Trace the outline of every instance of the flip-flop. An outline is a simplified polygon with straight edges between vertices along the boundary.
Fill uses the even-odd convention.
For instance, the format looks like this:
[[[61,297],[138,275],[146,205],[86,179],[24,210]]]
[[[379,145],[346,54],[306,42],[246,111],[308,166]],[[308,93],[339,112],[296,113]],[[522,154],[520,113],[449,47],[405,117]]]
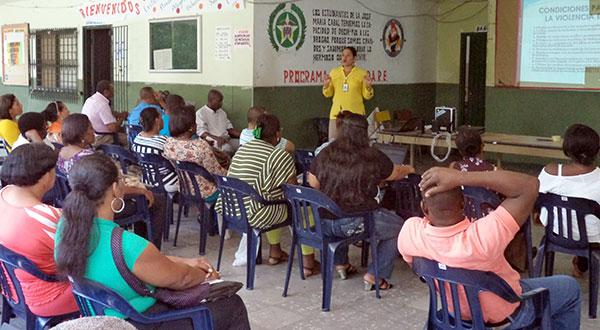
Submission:
[[[288,254],[282,251],[280,256],[276,258],[271,256],[269,256],[268,260],[268,264],[272,266],[277,265],[288,260]]]
[[[393,285],[382,278],[381,280],[380,278],[379,290],[384,291],[393,288]],[[364,284],[364,290],[367,291],[371,291],[375,290],[375,284],[365,280],[363,280]]]

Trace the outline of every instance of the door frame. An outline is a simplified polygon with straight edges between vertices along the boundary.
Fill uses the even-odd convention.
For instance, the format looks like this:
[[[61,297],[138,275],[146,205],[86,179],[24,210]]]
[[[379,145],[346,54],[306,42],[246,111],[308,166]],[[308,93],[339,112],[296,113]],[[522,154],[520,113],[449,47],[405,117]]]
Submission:
[[[468,95],[467,91],[471,89],[470,85],[472,81],[470,78],[470,58],[471,52],[470,37],[474,35],[481,35],[485,36],[485,47],[483,48],[485,57],[484,59],[483,74],[487,75],[487,31],[480,32],[462,32],[460,40],[460,64],[459,95],[458,103],[459,109],[459,124],[473,124],[471,123],[467,123],[467,119],[472,120],[473,115],[467,116],[466,109],[468,106]],[[483,105],[483,117],[484,121],[481,125],[485,125],[485,105],[486,83],[486,79],[484,76],[482,90],[484,102]],[[465,36],[465,41],[463,45],[463,36]]]
[[[82,70],[83,74],[83,103],[91,95],[87,95],[88,91],[93,91],[94,82],[91,73],[92,73],[91,69],[93,61],[94,52],[90,52],[91,45],[89,44],[90,40],[88,40],[88,32],[95,30],[108,30],[110,36],[112,41],[112,25],[99,25],[95,26],[84,26],[82,35],[83,55],[82,53],[83,61],[82,60],[83,66]],[[111,79],[109,80],[113,81],[113,55],[112,42],[110,42],[111,51],[109,52],[111,57],[109,61],[111,66],[109,70]]]

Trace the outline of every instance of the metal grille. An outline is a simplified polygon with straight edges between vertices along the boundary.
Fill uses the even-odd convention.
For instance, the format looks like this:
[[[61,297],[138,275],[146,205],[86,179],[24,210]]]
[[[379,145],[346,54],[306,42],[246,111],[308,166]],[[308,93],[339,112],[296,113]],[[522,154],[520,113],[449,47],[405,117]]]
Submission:
[[[115,94],[113,100],[113,108],[118,111],[127,111],[129,107],[128,100],[128,26],[118,26],[113,28],[112,32],[113,54],[113,78]]]
[[[46,30],[35,30],[31,32],[30,43],[30,89],[32,97],[53,100],[59,99],[65,101],[77,101],[78,97],[77,82],[77,72],[78,68],[77,57],[77,29],[48,29]]]

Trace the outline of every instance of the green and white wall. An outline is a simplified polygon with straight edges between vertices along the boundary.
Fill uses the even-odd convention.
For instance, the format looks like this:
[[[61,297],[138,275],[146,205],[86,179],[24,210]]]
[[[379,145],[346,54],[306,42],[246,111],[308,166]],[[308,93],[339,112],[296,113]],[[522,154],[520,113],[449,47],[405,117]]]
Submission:
[[[547,136],[563,133],[566,127],[575,122],[584,122],[600,130],[600,117],[595,114],[600,105],[597,92],[520,89],[494,87],[494,72],[496,0],[465,2],[461,0],[382,0],[364,1],[369,10],[350,0],[306,0],[293,3],[302,11],[306,28],[302,46],[297,48],[298,38],[293,38],[293,47],[274,49],[272,39],[277,43],[277,20],[284,12],[299,13],[288,4],[282,9],[273,4],[254,4],[246,2],[245,8],[237,11],[202,13],[202,73],[153,73],[149,71],[149,26],[147,20],[126,21],[112,25],[129,25],[129,102],[131,107],[136,103],[138,89],[146,84],[180,94],[197,105],[203,104],[208,90],[215,86],[225,94],[224,106],[237,127],[245,126],[245,111],[253,104],[267,106],[282,119],[285,135],[301,147],[313,147],[317,140],[310,118],[328,116],[331,101],[321,95],[321,75],[340,63],[337,59],[327,57],[337,53],[335,46],[357,43],[341,39],[322,39],[335,34],[322,29],[338,26],[344,18],[350,26],[356,23],[362,47],[360,66],[373,71],[375,78],[375,98],[366,104],[369,111],[376,107],[385,110],[410,109],[426,118],[431,118],[435,105],[458,106],[460,32],[474,32],[479,24],[488,26],[488,60],[486,102],[486,126],[488,131]],[[16,0],[0,6],[0,24],[29,23],[31,29],[76,27],[79,31],[78,56],[82,58],[82,29],[84,22],[77,10],[80,0]],[[232,30],[247,29],[252,32],[252,48],[232,48],[231,60],[220,61],[215,58],[215,30],[217,26],[231,26]],[[384,51],[382,34],[391,16],[397,16],[406,40],[400,53],[393,58]],[[48,100],[30,99],[28,87],[4,86],[0,83],[0,93],[14,92],[23,102],[27,111],[42,111]],[[79,111],[82,101],[69,105],[72,110]],[[79,81],[84,73],[80,64]],[[342,37],[337,30],[335,36]]]

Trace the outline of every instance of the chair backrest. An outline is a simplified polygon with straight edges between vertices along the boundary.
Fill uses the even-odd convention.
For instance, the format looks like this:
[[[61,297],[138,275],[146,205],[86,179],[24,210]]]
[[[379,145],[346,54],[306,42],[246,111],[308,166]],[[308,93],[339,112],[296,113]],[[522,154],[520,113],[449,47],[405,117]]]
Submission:
[[[135,154],[121,146],[112,144],[101,144],[98,148],[105,154],[111,157],[120,163],[121,169],[124,174],[127,174],[127,167],[130,165],[137,164],[137,158]]]
[[[9,249],[0,244],[0,284],[2,289],[2,293],[5,297],[7,301],[15,312],[21,318],[26,319],[29,310],[26,304],[24,295],[20,283],[16,277],[15,270],[20,269],[43,281],[50,282],[54,282],[58,281],[56,277],[48,275],[39,270],[35,264],[25,257]]]
[[[340,208],[333,200],[323,193],[314,189],[306,187],[294,185],[284,184],[283,187],[284,194],[292,209],[292,220],[295,232],[297,235],[305,240],[310,240],[316,243],[322,240],[323,237],[321,223],[320,210],[326,211],[338,218],[346,217],[344,213]],[[367,216],[366,212],[363,216]]]
[[[69,280],[72,286],[72,290],[81,313],[85,316],[105,315],[106,309],[114,310],[122,314],[128,318],[139,319],[141,315],[130,305],[128,301],[110,289],[99,283],[83,278],[74,279],[69,275]]]
[[[600,219],[600,205],[594,201],[582,198],[568,197],[558,195],[550,193],[540,193],[536,202],[536,209],[545,209],[547,212],[547,224],[545,227],[545,236],[546,242],[570,249],[577,249],[588,250],[589,248],[585,217],[589,215],[593,215]],[[580,238],[576,240],[573,234],[573,227],[577,226]],[[557,229],[557,233],[553,232]]]
[[[395,205],[396,213],[405,219],[411,217],[422,217],[423,213],[421,207],[422,198],[419,184],[421,180],[421,176],[417,174],[409,174],[406,178],[396,181],[392,184],[396,196],[395,201]]]
[[[164,180],[165,174],[161,172],[161,168],[165,169],[165,168],[172,172],[176,172],[171,162],[162,156],[157,154],[141,153],[137,153],[139,161],[138,163],[142,169],[143,181],[145,184],[160,190],[164,190]]]
[[[494,273],[450,267],[429,259],[414,257],[412,269],[419,276],[425,280],[429,288],[430,298],[428,328],[449,329],[466,329],[462,323],[456,321],[461,319],[461,306],[459,296],[459,287],[464,290],[472,320],[472,326],[468,329],[485,329],[485,324],[479,300],[479,293],[485,291],[490,292],[511,303],[519,302],[520,299],[507,282]]]
[[[247,183],[237,178],[214,175],[220,193],[220,197],[222,204],[222,212],[224,220],[234,224],[239,228],[242,228],[247,225],[248,221],[247,213],[244,201],[250,202],[254,201],[261,204],[270,204],[263,197],[259,195],[254,188]]]
[[[56,178],[55,183],[52,189],[45,194],[43,198],[43,202],[47,204],[53,205],[54,207],[61,208],[63,207],[64,200],[71,190],[68,181],[67,177],[59,171],[56,171]]]
[[[300,169],[302,172],[303,184],[304,186],[308,186],[308,172],[310,169],[311,164],[315,157],[315,154],[313,150],[308,150],[298,149],[295,154],[297,161],[300,165]]]
[[[187,200],[199,203],[204,203],[201,193],[200,184],[197,179],[198,175],[209,181],[215,183],[215,177],[203,167],[195,163],[182,161],[175,161],[175,171],[177,174],[180,184],[180,193],[182,197]]]
[[[142,126],[136,125],[127,125],[126,129],[127,131],[127,137],[129,146],[131,147],[135,138],[139,133],[143,131],[143,130]]]
[[[486,216],[500,205],[502,201],[497,193],[494,192],[482,187],[475,187],[463,186],[463,193],[465,201],[464,210],[465,214],[471,221],[475,221]]]

